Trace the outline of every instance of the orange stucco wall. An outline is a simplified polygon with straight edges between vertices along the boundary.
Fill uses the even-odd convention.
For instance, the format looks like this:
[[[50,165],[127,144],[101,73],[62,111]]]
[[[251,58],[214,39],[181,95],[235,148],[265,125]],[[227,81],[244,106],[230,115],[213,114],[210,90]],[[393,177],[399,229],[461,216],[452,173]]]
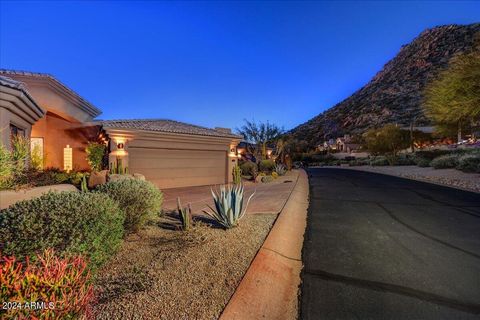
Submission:
[[[85,148],[90,138],[87,134],[78,128],[78,123],[70,122],[59,116],[49,112],[47,115],[35,123],[32,127],[31,137],[40,138],[44,138],[44,167],[53,167],[63,169],[63,150],[68,144],[72,148],[73,162],[73,168],[76,170],[85,170],[89,168],[86,158]]]

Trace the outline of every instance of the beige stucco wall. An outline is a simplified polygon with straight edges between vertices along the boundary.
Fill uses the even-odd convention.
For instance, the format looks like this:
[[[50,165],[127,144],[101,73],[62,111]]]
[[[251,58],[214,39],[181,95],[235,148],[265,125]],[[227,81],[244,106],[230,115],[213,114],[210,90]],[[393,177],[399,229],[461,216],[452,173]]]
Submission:
[[[236,139],[220,137],[212,137],[193,135],[113,129],[105,128],[111,140],[111,148],[110,163],[114,163],[117,157],[122,159],[123,166],[128,166],[130,173],[141,173],[160,188],[168,188],[228,183],[232,181],[232,170],[237,161],[237,156],[230,150],[240,142]],[[124,143],[124,150],[116,150],[117,143]]]
[[[68,145],[72,148],[73,164],[73,169],[78,170],[87,170],[90,168],[86,159],[86,154],[85,149],[89,140],[95,140],[96,137],[93,131],[90,136],[88,132],[79,128],[79,123],[70,122],[52,113],[47,113],[47,115],[35,123],[32,127],[31,138],[43,138],[44,142],[44,167],[53,167],[63,169],[63,149]]]
[[[52,87],[46,85],[42,83],[38,84],[32,81],[26,81],[29,92],[38,104],[47,111],[60,115],[60,116],[73,122],[87,122],[92,120],[92,118],[89,114],[82,110],[68,99],[60,92]]]
[[[65,87],[57,81],[51,78],[43,76],[35,76],[20,74],[16,74],[8,73],[8,77],[25,84],[29,93],[33,98],[37,104],[45,110],[52,112],[64,118],[73,122],[87,122],[92,120],[93,116],[99,113],[99,110],[93,110],[80,98],[71,92]]]

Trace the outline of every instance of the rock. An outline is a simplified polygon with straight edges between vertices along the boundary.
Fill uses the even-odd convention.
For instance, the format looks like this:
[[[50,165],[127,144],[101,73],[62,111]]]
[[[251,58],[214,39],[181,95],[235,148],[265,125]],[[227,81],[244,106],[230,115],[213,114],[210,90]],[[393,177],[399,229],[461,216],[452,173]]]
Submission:
[[[261,180],[263,184],[264,183],[269,183],[273,181],[275,179],[271,176],[263,176]]]
[[[89,177],[88,182],[88,186],[90,189],[94,188],[98,185],[101,185],[106,183],[107,182],[107,178],[108,170],[103,170],[99,172],[92,172]]]
[[[134,173],[133,176],[134,178],[140,180],[144,181],[146,180],[144,175],[139,173]]]
[[[255,180],[256,183],[258,183],[262,182],[262,178],[265,176],[262,176],[258,175]]]
[[[111,182],[127,179],[133,179],[133,176],[132,176],[128,174],[110,174],[109,177],[108,181]]]

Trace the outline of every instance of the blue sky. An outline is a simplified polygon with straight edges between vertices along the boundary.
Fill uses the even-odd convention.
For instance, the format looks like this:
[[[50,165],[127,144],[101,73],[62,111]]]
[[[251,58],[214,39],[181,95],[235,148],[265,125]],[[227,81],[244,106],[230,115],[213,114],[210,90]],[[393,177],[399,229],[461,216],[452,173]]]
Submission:
[[[370,80],[399,49],[427,28],[444,24],[464,24],[480,22],[480,2],[357,2],[342,1],[338,2],[159,2],[151,1],[87,2],[83,1],[25,2],[0,1],[0,67],[48,73],[52,74],[102,110],[101,119],[128,118],[167,118],[207,126],[239,127],[244,118],[273,122],[288,129],[300,124],[344,99]]]

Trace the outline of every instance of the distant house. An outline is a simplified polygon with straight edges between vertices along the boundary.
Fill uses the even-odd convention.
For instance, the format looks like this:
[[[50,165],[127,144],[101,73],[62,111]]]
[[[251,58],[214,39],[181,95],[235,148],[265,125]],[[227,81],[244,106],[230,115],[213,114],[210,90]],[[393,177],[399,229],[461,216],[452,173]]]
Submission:
[[[347,153],[354,153],[359,151],[361,147],[361,145],[357,143],[353,143],[351,139],[350,135],[344,135],[344,137],[338,138],[336,140],[336,149],[338,152]]]
[[[160,188],[169,188],[230,183],[232,179],[232,170],[238,159],[236,148],[242,137],[225,128],[207,128],[165,119],[142,119],[96,120],[102,111],[94,106],[81,96],[49,74],[0,69],[0,144],[7,148],[11,147],[12,137],[19,135],[30,139],[33,148],[37,150],[45,168],[52,167],[67,170],[88,170],[85,148],[90,141],[104,142],[108,150],[109,165],[114,166],[120,163],[132,173],[140,173]]]
[[[317,150],[320,151],[333,151],[337,150],[337,145],[335,139],[329,139],[328,141],[324,141],[323,144],[317,146]]]

